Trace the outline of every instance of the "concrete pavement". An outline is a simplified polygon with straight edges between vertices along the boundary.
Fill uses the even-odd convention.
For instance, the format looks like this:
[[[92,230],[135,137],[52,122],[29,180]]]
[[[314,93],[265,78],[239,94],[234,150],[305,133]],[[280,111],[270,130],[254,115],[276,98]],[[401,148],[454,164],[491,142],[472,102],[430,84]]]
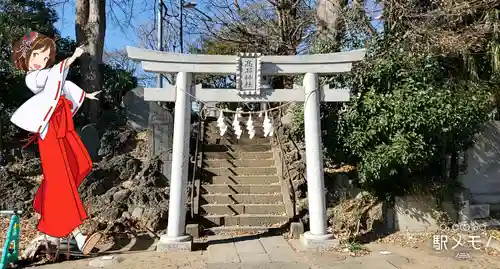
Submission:
[[[399,255],[393,254],[383,256],[375,255],[369,258],[352,258],[345,254],[334,252],[311,252],[303,251],[298,240],[287,240],[282,236],[271,236],[273,237],[237,238],[239,237],[212,240],[207,250],[208,257],[207,264],[207,268],[236,269],[327,269],[335,268],[340,269],[392,269],[401,268],[409,263],[408,259]]]

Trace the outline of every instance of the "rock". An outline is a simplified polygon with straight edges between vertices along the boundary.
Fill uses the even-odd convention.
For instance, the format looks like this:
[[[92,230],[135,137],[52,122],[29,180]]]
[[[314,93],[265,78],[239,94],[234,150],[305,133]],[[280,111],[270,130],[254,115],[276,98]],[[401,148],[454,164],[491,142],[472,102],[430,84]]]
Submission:
[[[143,215],[144,209],[141,207],[136,207],[132,212],[132,217],[133,219],[137,219],[138,220],[142,218],[142,213]]]
[[[92,161],[98,161],[98,153],[100,145],[99,133],[98,132],[93,123],[88,125],[84,126],[79,133],[80,136],[83,143],[89,154]]]
[[[141,166],[141,162],[139,160],[135,159],[131,159],[126,162],[125,168],[120,174],[120,178],[123,180],[127,180],[131,178],[139,172]]]
[[[130,213],[126,211],[125,213],[124,211],[121,218],[126,219],[130,219],[131,218],[131,214]]]
[[[162,230],[166,229],[168,217],[165,210],[164,213],[160,213],[159,215],[150,215],[150,219],[149,217],[146,224],[146,226],[149,230],[156,231]]]
[[[37,151],[37,150],[33,148],[36,148],[36,145],[32,145],[34,144],[31,145],[25,149],[21,149],[21,155],[23,160],[29,160],[38,158]]]
[[[293,123],[294,117],[293,113],[289,112],[287,113],[283,116],[281,118],[281,123],[284,125],[290,126]]]
[[[128,92],[127,92],[123,98],[123,102],[125,109],[127,120],[127,124],[131,126],[135,130],[139,131],[144,130],[148,128],[148,123],[150,102],[144,100],[144,88],[137,88]]]
[[[126,229],[122,222],[126,219],[137,219],[137,225],[141,227],[148,227],[154,231],[158,231],[167,227],[166,225],[169,201],[168,190],[168,180],[159,172],[160,164],[158,158],[152,158],[143,163],[128,154],[122,154],[118,155],[110,156],[105,160],[99,162],[91,175],[81,188],[81,196],[84,201],[88,201],[92,200],[93,206],[93,210],[92,215],[98,216],[99,221],[104,223],[104,226],[115,225],[119,224],[116,229]]]
[[[292,222],[290,225],[290,235],[292,239],[298,239],[304,232],[304,227],[303,223],[299,221],[300,222]]]
[[[108,256],[103,256],[96,258],[95,258],[90,261],[89,262],[89,266],[94,267],[100,268],[109,267],[119,263],[123,261],[123,258],[119,257],[120,256],[106,255]]]
[[[105,157],[113,154],[114,152],[115,144],[114,139],[117,134],[117,133],[110,131],[112,132],[105,132],[100,140],[101,146],[98,152],[98,156],[103,157]]]
[[[23,169],[21,170],[19,174],[23,176],[36,176],[41,174],[42,173],[41,162],[39,158],[37,156],[36,158],[32,158],[25,161],[23,165]]]
[[[25,212],[30,212],[32,209],[32,202],[34,194],[36,190],[35,185],[25,178],[14,174],[8,171],[7,167],[0,167],[0,192],[2,195],[2,199],[0,199],[0,209],[5,210],[13,210],[15,209],[22,210]]]
[[[135,131],[124,129],[126,130],[109,130],[104,133],[100,141],[101,145],[97,154],[101,157],[107,157],[115,155],[116,152],[123,152],[124,149],[129,151],[129,149],[126,145],[136,133]]]
[[[130,193],[130,190],[126,189],[125,189],[117,191],[113,195],[113,201],[118,202],[118,203],[122,202],[126,199],[127,199]]]
[[[59,238],[48,236],[42,234],[38,236],[32,240],[30,242],[27,246],[26,245],[23,251],[22,250],[21,258],[25,260],[33,260],[37,254],[39,254],[42,249],[45,250],[47,245],[52,253],[56,253],[54,252],[57,251],[57,247],[59,242]]]

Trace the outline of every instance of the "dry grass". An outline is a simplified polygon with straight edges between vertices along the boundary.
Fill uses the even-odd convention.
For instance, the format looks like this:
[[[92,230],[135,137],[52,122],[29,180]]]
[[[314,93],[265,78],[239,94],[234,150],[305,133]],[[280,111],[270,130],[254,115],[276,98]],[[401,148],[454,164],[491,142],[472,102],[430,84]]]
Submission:
[[[375,220],[381,218],[381,205],[377,200],[377,199],[367,194],[365,195],[360,195],[354,198],[342,200],[333,207],[328,210],[328,214],[330,217],[331,231],[340,238],[343,242],[349,242],[361,235],[365,234],[373,230],[372,226]]]
[[[143,162],[147,161],[148,157],[149,159],[149,154],[150,150],[148,140],[148,133],[147,131],[143,131],[136,134],[134,141],[135,145],[134,144],[135,147],[133,151],[130,152],[131,156]]]
[[[39,233],[36,229],[36,220],[32,218],[31,219],[21,218],[21,222],[20,245],[20,249],[22,250],[28,245],[30,241],[37,237]],[[5,242],[6,237],[10,222],[10,217],[6,216],[0,216],[0,245],[2,250]]]

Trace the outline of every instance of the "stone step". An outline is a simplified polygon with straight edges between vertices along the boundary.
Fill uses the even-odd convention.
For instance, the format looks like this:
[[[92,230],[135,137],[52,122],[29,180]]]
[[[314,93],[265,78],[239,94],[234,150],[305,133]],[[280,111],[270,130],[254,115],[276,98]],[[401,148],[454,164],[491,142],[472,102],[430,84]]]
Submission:
[[[277,204],[283,202],[283,198],[281,193],[277,194],[202,194],[200,198],[200,204],[260,204]]]
[[[208,152],[204,151],[204,158],[205,160],[212,159],[226,159],[230,160],[245,159],[274,159],[272,151],[252,152]]]
[[[277,167],[245,167],[227,168],[225,167],[213,168],[202,168],[202,175],[219,176],[234,176],[257,175],[277,175]]]
[[[227,159],[207,159],[209,160],[204,160],[203,165],[206,167],[211,167],[215,168],[218,167],[233,168],[238,167],[276,167],[276,165],[274,159],[239,159],[235,160]]]
[[[248,214],[261,214],[282,215],[286,214],[286,210],[284,204],[230,204],[207,204],[201,206],[201,214],[206,215],[235,215]]]
[[[279,179],[278,176],[258,175],[260,176],[202,176],[202,183],[215,184],[229,184],[233,185],[260,184],[268,184],[279,183]]]
[[[471,199],[471,204],[500,204],[500,193],[494,193],[480,194],[474,193],[470,195]]]
[[[290,219],[286,216],[282,216],[265,214],[247,214],[243,215],[211,215],[203,216],[202,225],[206,228],[217,226],[274,226],[285,223]]]
[[[232,234],[236,234],[239,236],[246,234],[261,234],[269,231],[269,227],[261,226],[217,226],[219,227],[216,227],[206,228],[204,233],[216,235],[221,234],[225,235]]]
[[[236,184],[201,184],[201,193],[204,194],[208,193],[215,194],[264,194],[277,193],[281,193],[281,186],[278,182],[274,184],[244,184],[240,185]]]
[[[488,218],[490,215],[490,205],[488,204],[471,204],[469,207],[471,220],[472,219],[481,219]]]
[[[256,144],[265,145],[270,145],[270,137],[264,137],[264,133],[255,133],[254,137],[250,138],[248,133],[244,132],[239,139],[234,135],[230,135],[226,134],[222,137],[218,134],[212,134],[204,136],[205,145],[213,145],[217,144],[224,145],[258,145]]]
[[[496,229],[500,228],[500,221],[497,219],[477,219],[479,220],[474,220],[474,224],[479,225],[484,225],[488,228],[487,229]]]
[[[203,151],[206,152],[260,152],[271,151],[272,148],[270,144],[256,144],[236,145],[238,144],[232,145],[208,144],[205,144],[204,146],[203,144]]]

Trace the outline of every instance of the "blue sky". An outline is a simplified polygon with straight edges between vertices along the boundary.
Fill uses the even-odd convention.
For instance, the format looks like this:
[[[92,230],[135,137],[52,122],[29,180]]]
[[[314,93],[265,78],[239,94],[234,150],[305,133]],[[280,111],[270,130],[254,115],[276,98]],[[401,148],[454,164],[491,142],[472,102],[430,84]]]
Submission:
[[[105,50],[111,50],[119,48],[123,48],[128,45],[136,45],[138,41],[137,39],[137,35],[132,27],[127,27],[123,29],[112,19],[107,19],[107,26],[105,42]],[[65,4],[57,7],[57,12],[59,16],[59,20],[56,25],[61,32],[61,36],[75,38],[75,7],[74,0],[72,0]],[[142,12],[137,12],[132,19],[132,25],[138,25],[153,20],[153,11],[147,12],[143,11],[147,8],[143,5],[139,5],[136,10],[142,10]],[[118,20],[124,21],[126,17],[124,14],[116,14]],[[140,2],[139,0],[134,2]]]
[[[105,50],[111,50],[124,48],[126,46],[136,46],[139,42],[135,28],[127,25],[138,26],[144,24],[153,23],[154,17],[154,12],[153,7],[156,0],[144,0],[140,1],[134,0],[121,0],[124,2],[134,2],[133,13],[131,17],[124,14],[119,12],[121,10],[115,6],[112,10],[116,12],[112,16],[109,12],[111,9],[108,5],[107,28],[105,42]],[[57,6],[57,11],[59,16],[59,20],[56,27],[60,30],[63,37],[68,37],[75,38],[75,7],[74,0],[70,0],[66,4]],[[379,9],[378,7],[374,7],[373,0],[371,0],[367,5],[367,10]],[[206,10],[203,6],[203,0],[197,0],[197,5],[202,11]],[[164,0],[167,5],[175,4],[178,0]],[[127,18],[131,18],[130,24],[125,23]],[[190,39],[185,30],[185,40]],[[109,3],[113,3],[113,1],[106,1]],[[118,20],[122,23],[117,23]]]

